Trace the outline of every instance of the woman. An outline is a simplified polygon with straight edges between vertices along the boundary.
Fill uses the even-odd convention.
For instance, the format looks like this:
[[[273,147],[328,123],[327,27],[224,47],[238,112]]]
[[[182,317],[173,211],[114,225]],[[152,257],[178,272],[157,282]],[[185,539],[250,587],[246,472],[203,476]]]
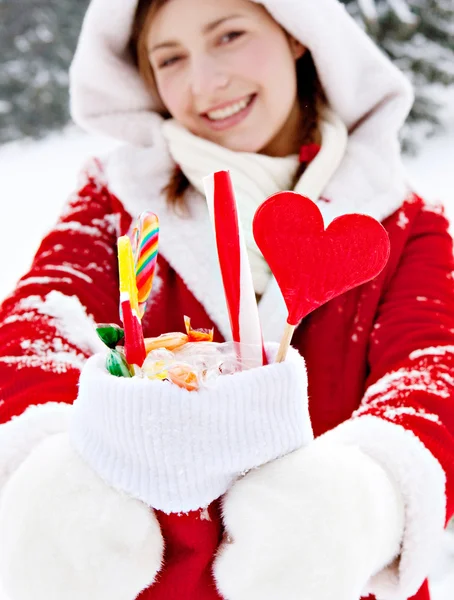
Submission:
[[[454,312],[452,244],[441,209],[431,208],[408,189],[401,162],[397,135],[412,103],[407,81],[378,51],[336,0],[262,0],[223,0],[91,1],[71,71],[71,97],[73,118],[87,130],[107,133],[124,143],[105,159],[92,161],[83,172],[81,184],[53,231],[44,239],[31,269],[1,308],[1,449],[0,570],[11,600],[78,598],[115,599],[213,599],[354,600],[364,598],[429,600],[427,577],[444,528],[454,511],[454,360]],[[292,188],[316,201],[327,223],[340,214],[359,212],[381,220],[391,239],[391,257],[384,271],[371,282],[334,299],[303,320],[292,342],[307,364],[310,419],[316,440],[242,474],[222,498],[183,514],[186,504],[146,504],[111,488],[97,460],[106,447],[81,460],[66,441],[79,374],[86,358],[99,349],[92,327],[94,322],[119,322],[115,243],[142,209],[158,213],[161,227],[157,282],[143,322],[147,337],[181,329],[182,315],[189,314],[198,327],[214,327],[217,340],[229,338],[229,328],[201,180],[207,173],[229,168],[238,196],[265,340],[279,340],[286,315],[278,288],[251,235],[252,216],[262,201],[276,191]],[[161,486],[173,490],[168,457],[156,443],[156,462],[164,465]],[[261,440],[244,422],[248,459]],[[93,393],[109,399],[109,391],[93,384]],[[156,433],[171,424],[164,413]]]

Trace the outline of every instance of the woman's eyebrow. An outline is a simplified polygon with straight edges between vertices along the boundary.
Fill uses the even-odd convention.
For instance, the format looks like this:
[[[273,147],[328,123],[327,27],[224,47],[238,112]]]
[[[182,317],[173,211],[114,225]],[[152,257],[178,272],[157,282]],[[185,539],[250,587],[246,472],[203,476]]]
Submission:
[[[220,18],[205,25],[202,29],[202,33],[205,34],[209,33],[215,29],[220,25],[230,20],[235,19],[242,17],[243,16],[239,14],[236,14]],[[149,49],[149,55],[159,49],[165,48],[169,48],[177,46],[178,42],[169,40],[155,45]]]
[[[223,23],[229,20],[234,19],[241,18],[242,15],[238,14],[234,14],[226,17],[223,17],[212,22],[208,24],[203,27],[202,32],[205,34],[210,32]]]

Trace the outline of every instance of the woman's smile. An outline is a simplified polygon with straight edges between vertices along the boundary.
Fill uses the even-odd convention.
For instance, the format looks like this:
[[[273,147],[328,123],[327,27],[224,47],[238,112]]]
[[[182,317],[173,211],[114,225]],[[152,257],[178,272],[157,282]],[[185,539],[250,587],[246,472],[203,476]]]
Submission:
[[[245,119],[246,119],[252,110],[258,94],[252,94],[232,103],[231,103],[224,107],[208,111],[200,115],[206,125],[216,131],[220,131],[228,129],[237,125]]]

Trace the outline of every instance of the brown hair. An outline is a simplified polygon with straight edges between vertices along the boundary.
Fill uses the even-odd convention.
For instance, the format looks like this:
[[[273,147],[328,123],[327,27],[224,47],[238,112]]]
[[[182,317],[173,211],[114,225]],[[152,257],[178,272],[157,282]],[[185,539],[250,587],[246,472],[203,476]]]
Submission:
[[[308,50],[296,63],[297,77],[297,92],[300,104],[305,114],[304,129],[301,133],[300,140],[300,145],[316,141],[320,112],[326,101],[325,96],[318,77],[312,56]],[[146,84],[158,103],[158,110],[166,117],[170,116],[160,101],[153,70],[149,60],[147,45],[147,35],[151,23],[158,10],[164,5],[167,0],[139,0],[135,14],[130,42],[130,50],[133,60]],[[181,208],[184,204],[184,194],[191,184],[177,164],[169,182],[163,190],[166,194],[168,202]],[[306,163],[300,163],[292,182],[293,189],[306,168]]]

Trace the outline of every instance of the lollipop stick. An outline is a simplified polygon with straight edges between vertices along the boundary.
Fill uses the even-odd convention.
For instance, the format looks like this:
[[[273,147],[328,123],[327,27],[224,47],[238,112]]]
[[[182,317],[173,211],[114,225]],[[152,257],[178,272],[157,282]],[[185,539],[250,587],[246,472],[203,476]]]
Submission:
[[[284,332],[276,358],[277,363],[285,361],[291,342],[296,326],[287,323]]]

